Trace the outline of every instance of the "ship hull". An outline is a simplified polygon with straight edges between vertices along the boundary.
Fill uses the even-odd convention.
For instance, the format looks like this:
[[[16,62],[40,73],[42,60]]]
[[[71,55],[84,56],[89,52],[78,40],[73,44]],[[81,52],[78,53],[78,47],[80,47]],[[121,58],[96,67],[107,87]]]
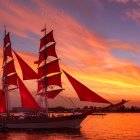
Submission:
[[[88,116],[85,114],[81,114],[79,115],[75,115],[67,116],[52,118],[45,118],[29,119],[16,120],[10,119],[0,121],[0,128],[3,129],[52,129],[63,128],[61,129],[66,128],[71,128],[73,129],[80,128],[80,126],[81,122]]]

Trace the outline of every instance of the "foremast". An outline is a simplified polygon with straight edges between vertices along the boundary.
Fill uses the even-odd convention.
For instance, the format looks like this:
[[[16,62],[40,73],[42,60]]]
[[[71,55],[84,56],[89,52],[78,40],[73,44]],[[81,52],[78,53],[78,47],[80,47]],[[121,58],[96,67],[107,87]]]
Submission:
[[[2,88],[3,93],[2,94],[4,93],[5,97],[6,105],[6,109],[5,107],[7,114],[8,117],[9,115],[9,110],[8,97],[8,89],[7,80],[5,79],[7,79],[5,75],[4,74],[3,72],[2,83],[3,81]],[[7,57],[5,60],[6,53],[5,55],[5,50],[6,46],[4,45],[6,45],[4,40],[3,49],[3,65],[6,65],[7,61]],[[6,37],[6,27],[5,25],[4,36],[5,37]],[[4,38],[4,39],[5,39],[6,38]]]
[[[14,61],[11,48],[10,33],[8,32],[7,34],[6,30],[6,28],[5,26],[4,37],[3,53],[3,65],[2,69],[3,68],[2,85],[2,91],[5,97],[5,99],[6,105],[5,110],[2,111],[7,113],[7,116],[9,116],[9,106],[8,91],[11,90],[16,89],[18,86],[17,79],[17,75],[14,64]],[[13,85],[12,88],[11,87],[10,89],[11,85]]]
[[[34,76],[34,74],[32,70],[27,64],[22,61],[21,61],[22,59],[18,56],[18,54],[12,50],[11,45],[10,34],[9,32],[6,32],[6,27],[5,30],[4,38],[3,53],[3,62],[2,69],[3,67],[2,84],[2,89],[0,89],[0,112],[7,113],[7,117],[8,116],[10,115],[9,110],[9,91],[12,90],[19,89],[20,93],[21,100],[21,104],[23,108],[28,108],[36,110],[40,110],[40,108],[36,101],[35,100],[32,96],[31,94],[17,74],[16,71],[14,63],[14,60],[12,52],[13,51],[18,58],[20,58],[20,62],[22,62],[23,65],[24,63],[24,68],[26,65],[26,68],[24,69],[28,70],[29,73],[30,71],[30,75]],[[28,78],[29,74],[27,74],[28,75],[24,78],[29,79],[33,78],[31,77]],[[36,73],[35,77],[36,75],[36,79],[37,78],[37,74]]]

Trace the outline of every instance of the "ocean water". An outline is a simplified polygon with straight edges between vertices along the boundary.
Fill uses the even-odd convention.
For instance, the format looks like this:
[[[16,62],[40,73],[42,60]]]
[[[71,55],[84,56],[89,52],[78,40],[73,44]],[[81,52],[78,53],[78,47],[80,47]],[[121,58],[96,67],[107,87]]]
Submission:
[[[126,113],[122,114],[116,113],[111,113],[101,117],[103,116],[88,116],[84,121],[80,130],[73,130],[75,131],[67,130],[63,130],[48,131],[44,130],[36,131],[29,130],[23,131],[22,130],[18,131],[0,132],[0,140],[140,140],[140,114],[136,113]]]

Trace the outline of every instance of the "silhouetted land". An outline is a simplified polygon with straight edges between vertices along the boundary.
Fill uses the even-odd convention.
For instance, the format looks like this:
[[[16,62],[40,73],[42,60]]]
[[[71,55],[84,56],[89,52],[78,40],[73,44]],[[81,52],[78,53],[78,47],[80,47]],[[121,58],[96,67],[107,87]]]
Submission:
[[[74,111],[79,112],[83,112],[90,109],[93,109],[95,113],[140,113],[140,107],[133,106],[129,107],[125,107],[123,104],[122,106],[115,108],[109,107],[111,108],[95,107],[97,106],[92,107],[94,106],[85,106],[82,108],[66,108],[62,106],[55,107],[51,108],[49,108],[49,112],[62,113],[69,113]],[[20,107],[15,107],[17,108],[13,108],[11,112],[25,112],[29,111],[30,112],[34,112],[34,111],[30,109],[31,110],[27,109],[24,109]],[[42,109],[43,111],[43,108]]]

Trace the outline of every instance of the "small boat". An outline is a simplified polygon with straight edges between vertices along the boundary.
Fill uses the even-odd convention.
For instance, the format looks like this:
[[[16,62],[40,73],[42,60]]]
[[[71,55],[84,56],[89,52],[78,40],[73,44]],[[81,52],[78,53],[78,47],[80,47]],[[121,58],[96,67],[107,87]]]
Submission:
[[[93,113],[90,115],[96,115],[94,116],[98,115],[96,116],[100,115],[102,116],[107,114],[104,113]]]

